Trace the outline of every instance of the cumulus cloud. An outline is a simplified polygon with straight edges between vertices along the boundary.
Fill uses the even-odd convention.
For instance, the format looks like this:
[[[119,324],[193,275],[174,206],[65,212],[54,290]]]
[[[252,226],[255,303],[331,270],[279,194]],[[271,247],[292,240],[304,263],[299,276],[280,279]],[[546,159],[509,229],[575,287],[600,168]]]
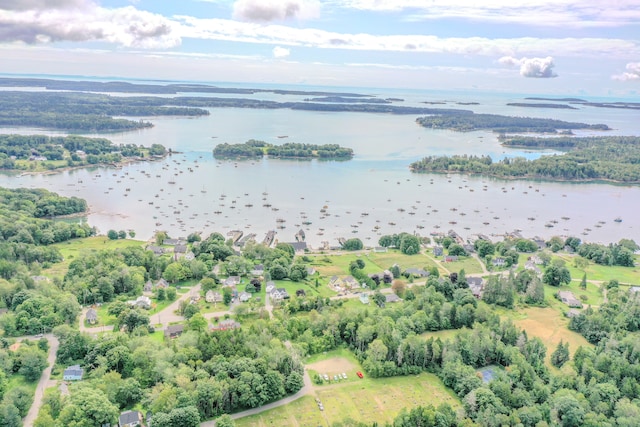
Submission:
[[[274,57],[277,58],[284,58],[289,56],[290,54],[290,50],[279,46],[275,46],[277,47],[274,47],[272,52]]]
[[[544,58],[527,58],[525,57],[520,59],[509,56],[504,56],[499,59],[498,62],[503,65],[511,67],[520,67],[520,75],[529,78],[550,78],[557,77],[553,70],[554,64],[552,57],[548,56]]]
[[[640,62],[634,62],[626,64],[626,72],[619,75],[614,75],[612,79],[623,81],[640,81]]]
[[[101,7],[89,0],[0,0],[0,42],[22,41],[29,44],[62,41],[82,42],[87,41],[104,41],[128,47],[155,48],[172,47],[180,44],[181,40],[174,30],[174,23],[161,15],[139,10],[132,6],[110,9]]]
[[[263,23],[277,21],[283,21],[293,19],[304,20],[318,17],[320,12],[320,3],[316,0],[237,0],[233,6],[233,17],[238,20]]]

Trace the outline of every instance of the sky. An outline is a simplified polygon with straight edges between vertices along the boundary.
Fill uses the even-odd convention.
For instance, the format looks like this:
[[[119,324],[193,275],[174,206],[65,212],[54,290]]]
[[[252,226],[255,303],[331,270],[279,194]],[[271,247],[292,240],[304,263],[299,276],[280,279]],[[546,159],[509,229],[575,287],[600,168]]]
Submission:
[[[524,93],[640,97],[640,0],[226,0],[0,0],[0,74],[47,74],[167,80],[317,85],[324,86],[500,91]]]

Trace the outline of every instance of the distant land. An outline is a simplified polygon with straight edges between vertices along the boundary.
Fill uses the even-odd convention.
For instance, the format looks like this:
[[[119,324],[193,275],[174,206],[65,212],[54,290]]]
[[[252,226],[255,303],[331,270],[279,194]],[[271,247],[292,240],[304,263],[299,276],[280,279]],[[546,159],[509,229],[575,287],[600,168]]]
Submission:
[[[577,108],[564,104],[560,104],[538,103],[508,103],[505,105],[510,106],[522,107],[539,108],[564,109],[577,109]]]
[[[354,154],[352,149],[339,146],[338,144],[328,144],[322,145],[312,144],[286,143],[282,145],[275,145],[253,139],[241,144],[231,144],[225,143],[217,145],[213,150],[213,157],[227,159],[232,158],[260,158],[266,155],[275,158],[284,158],[308,160],[313,159],[338,160],[348,160],[352,158]]]
[[[359,98],[336,96],[324,96],[326,97],[307,98],[303,101],[312,102],[320,102],[343,103],[361,103],[384,104],[390,104],[392,101],[383,99],[375,98]]]
[[[527,100],[546,101],[563,102],[584,103],[588,102],[588,101],[578,98],[557,98],[535,97],[528,97],[524,99]]]
[[[561,121],[561,120],[538,118],[504,116],[492,114],[473,114],[453,115],[434,115],[423,117],[416,119],[417,123],[427,128],[442,129],[446,129],[465,132],[479,130],[491,130],[495,132],[504,133],[532,132],[539,133],[556,133],[560,130],[585,129],[598,130],[611,130],[606,124],[599,124],[591,125],[583,123]]]

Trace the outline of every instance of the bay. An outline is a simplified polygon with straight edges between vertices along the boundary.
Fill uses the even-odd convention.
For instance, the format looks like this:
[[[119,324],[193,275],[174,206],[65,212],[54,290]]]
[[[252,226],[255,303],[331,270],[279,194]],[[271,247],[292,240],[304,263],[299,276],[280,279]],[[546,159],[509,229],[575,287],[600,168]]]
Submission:
[[[162,161],[129,164],[117,169],[104,167],[66,171],[44,175],[1,174],[0,187],[39,187],[88,200],[91,212],[86,219],[104,234],[109,230],[135,230],[138,238],[150,239],[156,230],[165,230],[174,238],[194,232],[227,232],[234,229],[256,234],[259,242],[268,230],[276,230],[279,241],[293,241],[295,232],[303,228],[310,246],[318,247],[323,241],[334,247],[338,238],[360,237],[369,246],[375,246],[380,235],[407,231],[423,235],[453,229],[466,238],[477,232],[498,237],[517,228],[526,236],[574,235],[589,241],[608,243],[625,237],[639,240],[637,212],[640,187],[599,183],[566,183],[535,181],[508,181],[475,176],[410,173],[408,164],[426,155],[485,154],[495,159],[517,156],[532,158],[555,153],[550,151],[537,152],[503,148],[491,132],[460,133],[422,128],[415,123],[415,116],[355,113],[224,108],[210,110],[211,116],[192,118],[168,117],[143,118],[156,124],[152,129],[105,135],[115,143],[132,143],[147,146],[158,142],[178,152]],[[630,110],[606,110],[587,106],[576,110],[512,109],[504,103],[521,100],[521,95],[406,92],[393,94],[415,105],[428,100],[443,100],[447,107],[494,113],[556,118],[591,123],[606,123],[615,128],[615,134],[638,135],[638,126]],[[238,143],[254,138],[277,144],[292,142],[321,144],[334,143],[352,148],[357,155],[350,161],[299,161],[267,159],[256,161],[216,161],[212,156],[212,147],[221,142]],[[34,129],[0,128],[0,133],[58,133]],[[478,101],[481,105],[461,106],[455,102]],[[380,90],[378,96],[392,96],[391,91]],[[360,89],[341,89],[361,93]],[[619,216],[623,222],[612,221]]]

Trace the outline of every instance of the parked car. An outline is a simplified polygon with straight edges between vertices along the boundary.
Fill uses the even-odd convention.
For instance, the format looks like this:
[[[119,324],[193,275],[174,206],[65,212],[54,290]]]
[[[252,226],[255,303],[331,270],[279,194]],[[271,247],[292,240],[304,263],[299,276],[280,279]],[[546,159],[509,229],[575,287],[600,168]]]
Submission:
[[[346,373],[342,373],[342,377],[343,379],[347,379],[347,377]]]
[[[325,381],[329,381],[329,376],[326,374],[325,373],[323,377]]]
[[[363,376],[362,372],[358,371],[356,374],[359,378],[363,378]]]

